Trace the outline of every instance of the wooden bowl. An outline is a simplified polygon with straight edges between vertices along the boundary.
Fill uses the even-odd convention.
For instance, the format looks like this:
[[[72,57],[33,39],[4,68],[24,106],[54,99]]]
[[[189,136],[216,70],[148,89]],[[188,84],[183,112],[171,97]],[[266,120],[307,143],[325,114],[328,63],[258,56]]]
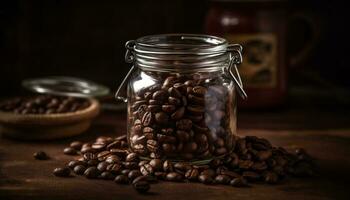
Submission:
[[[90,103],[90,106],[84,109],[73,112],[57,114],[19,114],[8,112],[0,112],[0,133],[6,136],[13,138],[27,140],[47,140],[68,137],[77,135],[87,130],[90,126],[92,119],[97,116],[100,110],[100,105],[98,101],[94,99],[89,99]]]

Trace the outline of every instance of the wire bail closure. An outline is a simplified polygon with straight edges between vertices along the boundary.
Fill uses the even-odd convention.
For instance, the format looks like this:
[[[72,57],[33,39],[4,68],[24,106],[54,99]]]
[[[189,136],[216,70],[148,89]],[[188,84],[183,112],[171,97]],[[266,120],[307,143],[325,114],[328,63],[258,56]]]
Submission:
[[[243,88],[243,86],[241,78],[239,72],[237,68],[237,65],[241,64],[243,60],[242,57],[242,46],[238,44],[229,44],[226,51],[230,53],[230,60],[227,69],[230,75],[234,82],[234,83],[238,90],[237,90],[242,99],[246,99],[247,95]],[[125,57],[125,62],[128,63],[134,63],[135,59],[135,49],[136,41],[134,40],[130,40],[126,42],[125,46],[126,50]],[[121,95],[121,91],[124,87],[126,84],[126,82],[131,74],[135,68],[135,64],[134,66],[133,64],[131,68],[119,86],[115,95],[115,98],[124,102],[127,102],[127,98]]]

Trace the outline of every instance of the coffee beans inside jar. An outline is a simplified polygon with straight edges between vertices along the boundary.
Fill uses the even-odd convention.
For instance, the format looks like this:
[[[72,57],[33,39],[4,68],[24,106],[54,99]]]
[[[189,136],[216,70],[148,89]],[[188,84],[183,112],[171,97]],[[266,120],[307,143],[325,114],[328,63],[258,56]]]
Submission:
[[[6,101],[0,102],[0,112],[10,112],[18,114],[47,114],[64,113],[73,112],[87,108],[90,104],[89,100],[81,98],[46,95],[36,95],[38,96],[26,97],[21,97],[10,99]]]
[[[128,134],[130,149],[142,157],[189,161],[201,161],[205,162],[216,157],[224,156],[230,153],[236,142],[236,101],[235,90],[231,80],[221,74],[221,72],[206,72],[185,74],[157,72],[142,72],[141,79],[131,80],[128,103]]]

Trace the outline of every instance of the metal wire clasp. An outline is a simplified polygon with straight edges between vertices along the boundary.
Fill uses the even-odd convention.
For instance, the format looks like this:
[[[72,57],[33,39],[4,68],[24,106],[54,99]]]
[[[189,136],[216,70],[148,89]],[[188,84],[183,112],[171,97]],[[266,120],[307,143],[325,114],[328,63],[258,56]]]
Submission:
[[[125,47],[127,50],[125,54],[125,61],[128,63],[133,63],[135,58],[134,51],[135,42],[134,40],[130,40],[126,42]],[[121,92],[126,85],[126,82],[133,71],[134,69],[134,65],[133,65],[123,80],[119,86],[115,95],[115,98],[122,101],[127,102],[127,97],[121,95]]]
[[[239,72],[237,68],[237,65],[242,63],[242,46],[238,44],[230,44],[228,47],[228,52],[230,52],[230,61],[228,67],[228,71],[233,80],[235,85],[236,85],[238,90],[237,90],[242,99],[246,99],[247,97],[247,95],[243,88],[243,86]],[[233,67],[233,71],[232,69]]]

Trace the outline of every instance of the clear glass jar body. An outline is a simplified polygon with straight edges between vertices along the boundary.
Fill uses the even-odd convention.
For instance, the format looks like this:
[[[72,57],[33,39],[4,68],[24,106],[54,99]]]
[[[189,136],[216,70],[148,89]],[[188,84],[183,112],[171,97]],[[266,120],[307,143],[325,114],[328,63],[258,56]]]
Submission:
[[[176,161],[207,162],[216,157],[224,156],[231,151],[234,147],[236,139],[236,97],[235,86],[232,80],[229,76],[225,65],[229,62],[224,62],[221,70],[212,71],[208,70],[198,70],[194,73],[177,71],[151,71],[137,67],[135,71],[131,74],[127,89],[128,113],[128,139],[130,150],[136,153],[146,159],[157,158],[168,159]]]

